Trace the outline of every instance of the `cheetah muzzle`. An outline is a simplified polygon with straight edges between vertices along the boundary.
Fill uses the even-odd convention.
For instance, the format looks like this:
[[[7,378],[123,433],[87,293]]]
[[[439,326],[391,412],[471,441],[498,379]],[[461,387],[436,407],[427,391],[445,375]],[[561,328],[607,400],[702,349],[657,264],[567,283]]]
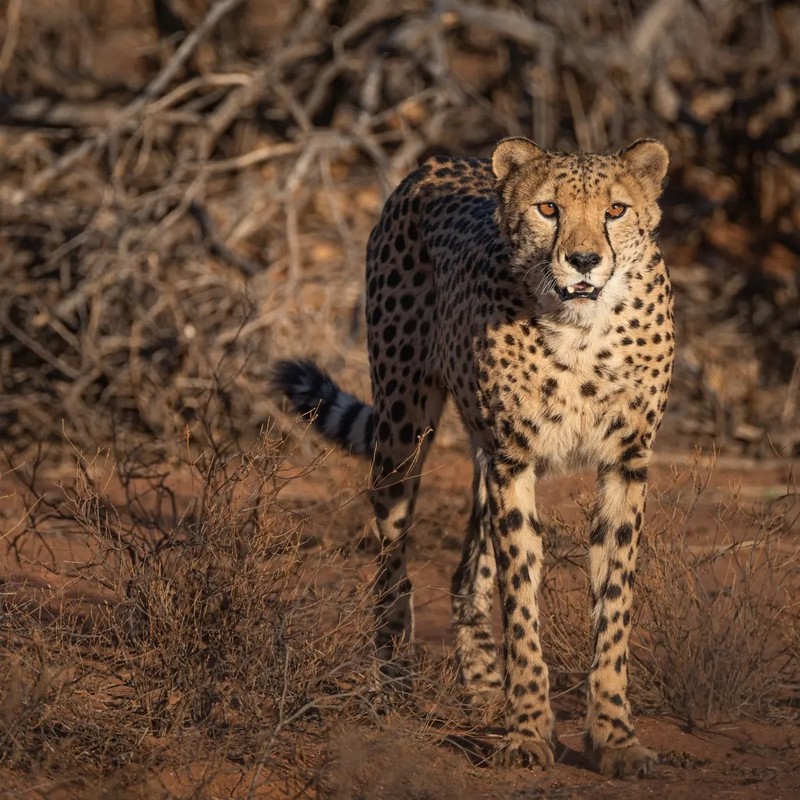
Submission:
[[[472,506],[461,560],[452,579],[453,630],[460,675],[468,697],[475,703],[493,702],[504,709],[506,732],[498,763],[547,767],[553,763],[554,719],[550,705],[548,669],[541,652],[538,594],[544,557],[543,529],[536,503],[536,484],[545,476],[593,466],[597,468],[597,498],[587,539],[593,657],[587,676],[586,752],[599,770],[616,778],[646,775],[659,758],[637,741],[628,696],[628,657],[637,551],[643,531],[648,462],[667,401],[674,355],[672,288],[658,245],[659,199],[668,166],[668,150],[656,140],[642,140],[613,154],[550,152],[521,137],[501,140],[489,160],[435,156],[406,178],[387,201],[368,243],[366,278],[367,337],[374,399],[372,406],[343,391],[310,361],[281,361],[273,381],[299,412],[313,414],[314,426],[337,443],[373,457],[375,481],[370,495],[382,544],[376,579],[376,652],[387,677],[397,675],[413,633],[411,589],[406,562],[406,541],[424,463],[446,396],[452,396],[468,435],[473,457]],[[495,580],[502,604],[503,658],[497,657],[491,623]]]

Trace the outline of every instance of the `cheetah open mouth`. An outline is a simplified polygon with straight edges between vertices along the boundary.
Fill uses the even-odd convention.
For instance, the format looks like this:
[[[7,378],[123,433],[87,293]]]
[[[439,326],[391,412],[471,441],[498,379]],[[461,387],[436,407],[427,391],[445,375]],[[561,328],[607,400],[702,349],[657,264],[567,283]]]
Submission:
[[[564,287],[557,286],[556,288],[560,298],[564,301],[576,299],[583,299],[596,300],[600,292],[600,288],[581,280],[580,282]]]

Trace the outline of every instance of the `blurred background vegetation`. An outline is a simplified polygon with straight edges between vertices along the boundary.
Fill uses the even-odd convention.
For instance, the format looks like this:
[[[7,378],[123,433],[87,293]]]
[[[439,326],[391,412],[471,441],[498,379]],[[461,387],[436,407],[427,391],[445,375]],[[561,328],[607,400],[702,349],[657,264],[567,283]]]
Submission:
[[[753,456],[800,456],[800,46],[800,5],[748,0],[542,0],[449,2],[434,0],[5,0],[0,9],[0,432],[4,448],[17,451],[67,435],[76,445],[108,445],[218,430],[233,442],[251,439],[279,408],[266,394],[265,376],[274,357],[309,353],[368,393],[362,301],[363,246],[385,196],[407,172],[432,152],[487,155],[497,138],[523,134],[551,148],[616,149],[641,136],[661,137],[673,153],[662,234],[677,293],[680,353],[662,447],[715,441]]]

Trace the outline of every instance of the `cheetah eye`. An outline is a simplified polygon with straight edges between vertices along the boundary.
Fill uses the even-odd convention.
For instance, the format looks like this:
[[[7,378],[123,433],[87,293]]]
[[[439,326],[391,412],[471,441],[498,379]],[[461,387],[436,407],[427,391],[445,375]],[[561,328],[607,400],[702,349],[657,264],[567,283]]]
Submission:
[[[622,217],[627,210],[628,206],[622,203],[613,203],[607,208],[606,212],[606,216],[609,218],[616,219]]]
[[[546,218],[553,218],[557,216],[559,210],[557,205],[552,202],[546,202],[535,205],[540,214]]]

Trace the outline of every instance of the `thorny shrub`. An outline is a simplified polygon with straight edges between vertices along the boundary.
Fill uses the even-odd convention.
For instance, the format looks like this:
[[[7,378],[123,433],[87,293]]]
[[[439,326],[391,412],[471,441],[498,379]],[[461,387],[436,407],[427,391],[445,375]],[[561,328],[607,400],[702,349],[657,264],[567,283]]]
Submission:
[[[640,547],[629,670],[632,702],[639,712],[660,713],[670,711],[691,726],[751,716],[796,714],[800,661],[797,643],[800,618],[796,597],[800,586],[800,548],[791,515],[797,498],[796,487],[789,485],[782,497],[752,506],[732,493],[717,505],[712,521],[705,523],[694,515],[714,469],[714,457],[704,464],[697,456],[689,467],[672,475],[675,489],[663,493],[651,489],[649,523]],[[553,675],[554,696],[571,695],[579,706],[591,655],[588,590],[586,564],[588,519],[592,508],[586,503],[583,525],[570,525],[559,519],[550,529],[549,559],[543,579],[544,643]],[[704,523],[713,528],[713,535],[698,530]]]
[[[641,608],[634,654],[640,705],[647,710],[669,710],[685,720],[689,726],[742,717],[792,713],[793,697],[800,674],[800,661],[791,646],[792,631],[797,631],[800,578],[800,548],[776,502],[748,503],[733,492],[718,504],[711,522],[712,534],[693,535],[693,517],[700,495],[705,491],[714,467],[713,458],[706,466],[695,463],[691,471],[691,485],[687,490],[655,495],[652,501],[659,509],[644,551],[645,568],[639,586]],[[789,485],[781,499],[797,498],[796,487]]]
[[[25,518],[7,534],[8,546],[28,555],[26,578],[5,584],[0,635],[0,765],[54,771],[134,767],[140,770],[190,751],[225,764],[244,764],[253,787],[269,772],[293,770],[328,796],[440,796],[435,781],[423,787],[414,773],[347,772],[349,741],[368,753],[383,753],[384,731],[399,724],[407,747],[421,752],[433,742],[446,742],[477,762],[491,749],[492,731],[463,714],[449,661],[417,651],[414,689],[407,702],[377,725],[374,663],[370,642],[372,618],[369,586],[348,570],[370,567],[354,548],[311,547],[304,538],[301,517],[286,508],[281,495],[293,480],[307,478],[318,465],[299,470],[286,465],[286,443],[268,433],[253,450],[233,453],[217,446],[166,448],[161,455],[136,451],[116,462],[103,452],[89,458],[77,452],[75,479],[56,492],[44,490],[35,469],[17,471],[27,490]],[[651,492],[648,530],[642,547],[631,660],[631,698],[638,712],[674,713],[693,726],[735,717],[794,714],[800,652],[796,598],[800,575],[797,554],[796,490],[790,485],[783,497],[751,506],[731,494],[709,522],[697,511],[713,465],[696,464],[675,478],[669,492]],[[543,632],[556,704],[582,715],[582,689],[590,657],[586,574],[586,527],[554,518],[547,530],[548,559],[542,584]],[[69,556],[56,568],[58,543],[69,542]],[[316,756],[296,757],[310,741]],[[715,528],[712,541],[700,525]],[[325,757],[323,740],[333,742]]]
[[[285,729],[309,726],[319,729],[329,711],[348,719],[349,712],[363,714],[372,675],[370,602],[368,588],[342,579],[344,567],[335,553],[306,548],[301,518],[281,506],[281,490],[297,475],[284,466],[282,442],[268,435],[248,453],[227,454],[215,449],[158,467],[132,457],[116,464],[103,452],[89,458],[78,453],[76,479],[57,496],[41,491],[30,476],[26,530],[11,541],[21,548],[20,536],[46,538],[59,526],[68,531],[72,553],[80,552],[63,580],[9,587],[4,600],[0,665],[0,761],[23,766],[47,761],[48,752],[96,765],[120,763],[141,757],[142,742],[181,732],[228,744],[243,758],[265,759]],[[45,575],[56,567],[42,562],[38,566]]]

